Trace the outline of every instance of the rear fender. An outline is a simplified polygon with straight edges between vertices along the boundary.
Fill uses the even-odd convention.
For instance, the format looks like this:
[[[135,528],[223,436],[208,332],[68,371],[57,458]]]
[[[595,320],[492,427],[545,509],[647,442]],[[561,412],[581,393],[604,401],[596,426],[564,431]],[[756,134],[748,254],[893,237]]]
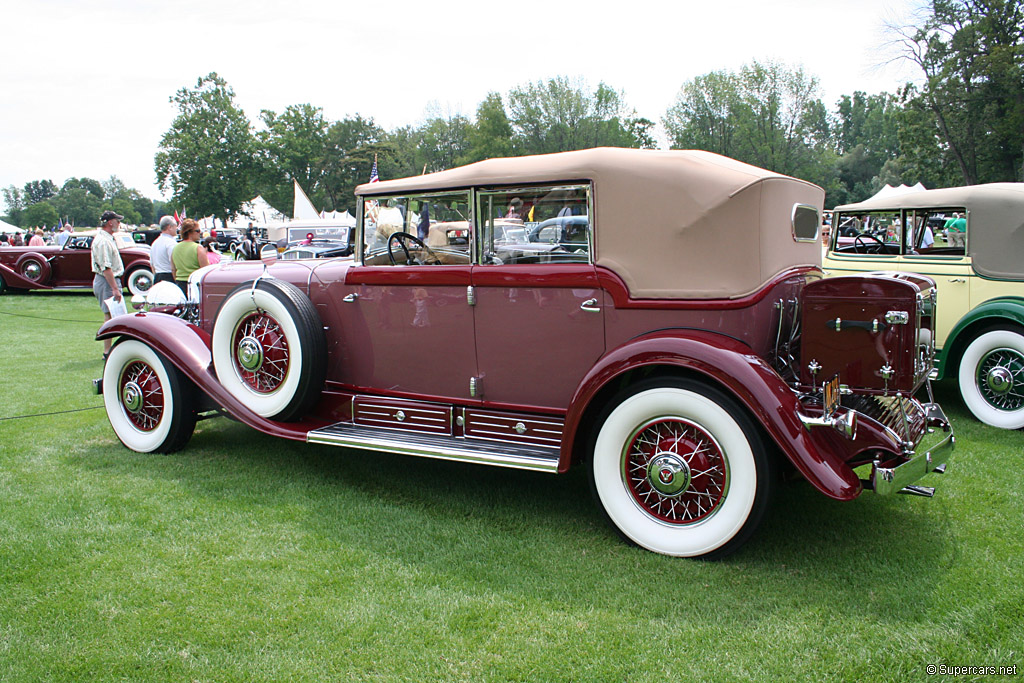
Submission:
[[[322,425],[322,423],[285,423],[268,420],[256,414],[224,389],[219,382],[213,367],[210,335],[199,327],[177,317],[160,313],[138,313],[131,315],[115,317],[103,325],[97,333],[97,340],[122,337],[135,339],[148,345],[184,373],[196,386],[233,417],[259,431],[274,436],[304,441],[308,431]]]
[[[735,339],[711,332],[695,330],[671,330],[653,333],[636,338],[606,354],[581,382],[574,395],[567,414],[559,470],[568,470],[576,438],[586,438],[579,432],[585,416],[592,416],[604,407],[593,403],[601,391],[629,371],[669,367],[702,375],[733,395],[760,424],[785,455],[810,483],[825,495],[838,500],[851,500],[863,490],[859,477],[829,443],[827,438],[819,437],[805,427],[798,415],[801,408],[796,395],[777,373],[745,344]]]

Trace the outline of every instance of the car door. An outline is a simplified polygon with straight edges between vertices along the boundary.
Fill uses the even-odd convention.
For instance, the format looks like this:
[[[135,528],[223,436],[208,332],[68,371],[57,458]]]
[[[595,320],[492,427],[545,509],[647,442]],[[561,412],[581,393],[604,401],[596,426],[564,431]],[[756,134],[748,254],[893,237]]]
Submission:
[[[937,295],[936,344],[941,349],[955,324],[971,309],[971,263],[966,251],[964,239],[954,239],[950,234],[937,227],[944,222],[936,218],[965,211],[960,209],[919,209],[905,212],[905,222],[907,226],[906,247],[897,261],[897,270],[901,272],[912,272],[928,276],[935,281]],[[916,232],[910,226],[918,226]]]
[[[479,380],[483,401],[513,408],[565,410],[580,380],[604,352],[604,300],[590,256],[592,240],[584,239],[572,252],[562,248],[537,249],[537,244],[529,242],[518,244],[508,239],[508,217],[503,207],[523,206],[524,224],[537,223],[557,215],[569,203],[586,214],[588,190],[586,186],[557,187],[552,187],[480,192],[477,214],[480,218],[480,264],[473,268],[474,318]]]
[[[369,215],[364,234],[369,235],[361,261],[347,270],[338,308],[343,329],[340,333],[347,347],[345,367],[337,369],[340,380],[346,384],[401,396],[463,402],[471,399],[470,382],[477,372],[474,338],[474,310],[467,299],[472,277],[468,246],[426,248],[416,235],[418,218],[427,203],[438,201],[438,197],[406,196],[375,200],[379,205],[403,206],[403,212],[395,211],[397,224],[375,223]],[[445,202],[468,211],[468,191],[445,198]]]

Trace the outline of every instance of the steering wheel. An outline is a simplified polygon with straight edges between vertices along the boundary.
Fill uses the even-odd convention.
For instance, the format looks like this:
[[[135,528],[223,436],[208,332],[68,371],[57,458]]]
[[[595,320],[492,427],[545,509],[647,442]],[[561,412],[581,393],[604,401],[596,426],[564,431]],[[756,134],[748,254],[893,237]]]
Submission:
[[[885,243],[876,236],[870,233],[861,232],[856,235],[854,241],[855,253],[883,253],[885,250]],[[866,242],[865,238],[874,241],[877,245],[869,248]]]
[[[387,242],[388,254],[389,259],[392,265],[398,265],[393,249],[393,243],[400,246],[405,256],[405,261],[406,265],[428,265],[428,259],[434,259],[432,265],[441,264],[441,261],[437,254],[420,239],[412,234],[404,232],[395,232],[390,235]],[[422,260],[413,258],[405,242],[410,242],[415,246],[425,252],[427,259]]]

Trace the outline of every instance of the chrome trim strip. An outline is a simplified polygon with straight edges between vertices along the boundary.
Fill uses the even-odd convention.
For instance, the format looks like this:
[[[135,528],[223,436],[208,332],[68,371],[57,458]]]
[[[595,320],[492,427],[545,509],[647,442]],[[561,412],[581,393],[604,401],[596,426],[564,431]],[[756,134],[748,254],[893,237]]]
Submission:
[[[307,443],[341,446],[396,454],[490,465],[552,473],[557,473],[560,450],[553,448],[516,446],[508,443],[499,451],[475,445],[464,440],[448,437],[436,437],[429,446],[421,437],[413,442],[407,433],[385,432],[379,429],[361,430],[349,427],[333,431],[329,428],[307,432]]]

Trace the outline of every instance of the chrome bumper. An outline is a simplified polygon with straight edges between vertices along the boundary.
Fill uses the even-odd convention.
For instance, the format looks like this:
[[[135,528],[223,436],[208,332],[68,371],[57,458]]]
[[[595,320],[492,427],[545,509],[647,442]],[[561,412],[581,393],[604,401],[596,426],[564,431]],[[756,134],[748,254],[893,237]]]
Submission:
[[[929,429],[914,451],[906,455],[907,460],[893,467],[883,467],[877,460],[872,466],[870,486],[878,495],[889,495],[902,492],[919,495],[930,496],[935,490],[925,487],[912,486],[918,479],[931,472],[943,473],[947,462],[955,446],[955,438],[950,423],[937,403],[922,404],[926,412]]]

